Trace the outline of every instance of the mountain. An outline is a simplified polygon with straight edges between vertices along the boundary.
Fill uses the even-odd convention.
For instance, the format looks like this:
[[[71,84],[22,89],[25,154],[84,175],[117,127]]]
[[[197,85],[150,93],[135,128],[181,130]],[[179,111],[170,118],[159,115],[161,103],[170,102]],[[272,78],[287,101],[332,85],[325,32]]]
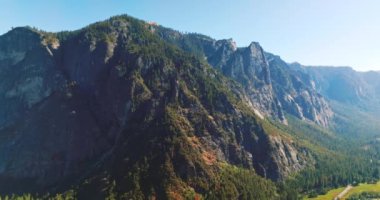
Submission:
[[[351,67],[303,67],[303,69],[306,73],[310,74],[318,87],[319,88],[315,88],[325,96],[331,99],[344,103],[356,104],[360,104],[373,98],[375,93],[372,84],[366,80],[366,75],[371,73],[362,73],[354,71]]]
[[[332,109],[335,114],[331,121],[333,127],[335,127],[336,132],[345,134],[354,135],[357,137],[361,137],[364,135],[377,135],[380,127],[377,125],[380,123],[379,118],[380,104],[380,74],[374,71],[364,72],[359,72],[354,70],[350,67],[323,67],[303,66],[297,63],[294,63],[289,66],[297,71],[308,74],[310,79],[315,86],[316,91],[317,91],[329,100],[330,104],[333,104]]]
[[[174,44],[186,51],[191,52],[204,58],[215,68],[222,72],[225,76],[229,77],[242,84],[252,103],[260,115],[274,117],[286,124],[285,112],[304,120],[312,121],[327,128],[331,119],[333,114],[327,102],[310,84],[311,83],[301,78],[308,75],[290,69],[286,63],[277,56],[264,52],[263,48],[257,42],[253,42],[247,47],[241,48],[237,48],[235,43],[232,39],[224,40],[215,40],[206,36],[195,34],[182,34],[176,31],[162,27],[157,27],[156,33],[165,40]]]
[[[58,191],[71,186],[77,187],[78,197],[97,198],[101,187],[100,195],[107,195],[107,191],[116,190],[118,195],[133,198],[146,198],[151,195],[160,198],[175,198],[187,193],[206,195],[210,190],[216,198],[220,195],[213,187],[219,182],[218,173],[226,171],[226,176],[243,173],[255,180],[251,185],[240,185],[234,182],[223,184],[230,184],[239,191],[245,190],[248,196],[255,197],[276,195],[273,184],[265,179],[279,180],[305,167],[309,156],[306,151],[299,151],[300,147],[288,137],[268,130],[270,126],[257,111],[260,101],[274,101],[269,80],[268,67],[261,49],[256,43],[240,52],[236,59],[247,59],[247,70],[258,69],[245,77],[246,84],[253,84],[253,75],[258,74],[262,79],[258,85],[247,85],[243,87],[235,81],[225,77],[206,62],[167,43],[153,33],[150,24],[123,15],[103,22],[96,23],[75,32],[49,33],[29,28],[16,28],[0,37],[1,87],[1,126],[0,193]],[[270,96],[256,97],[253,92],[255,88]],[[254,170],[265,178],[260,177],[248,169]],[[244,167],[237,172],[234,166]]]
[[[334,97],[328,86],[334,85],[333,78],[322,70],[286,64],[280,57],[264,51],[258,42],[253,42],[247,47],[237,47],[233,40],[216,40],[200,34],[186,34],[152,23],[148,23],[123,14],[95,23],[76,31],[51,33],[28,27],[15,28],[0,37],[0,196],[14,194],[22,195],[28,193],[43,199],[65,196],[69,198],[88,199],[297,199],[305,195],[352,182],[373,180],[377,168],[376,163],[368,162],[369,158],[378,159],[376,151],[370,153],[361,148],[363,144],[337,133],[343,132],[343,124],[349,129],[348,121],[338,108],[346,105]],[[362,76],[367,80],[377,80],[377,74],[368,73]],[[351,84],[343,95],[353,96],[352,89],[358,84]],[[371,85],[375,95],[380,85]],[[368,99],[367,93],[361,93],[360,99]]]

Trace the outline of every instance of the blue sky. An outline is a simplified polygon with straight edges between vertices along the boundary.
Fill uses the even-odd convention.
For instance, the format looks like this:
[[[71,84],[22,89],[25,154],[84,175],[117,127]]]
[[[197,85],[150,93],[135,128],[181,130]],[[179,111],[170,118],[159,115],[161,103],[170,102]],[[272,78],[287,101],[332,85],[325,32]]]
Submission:
[[[232,38],[237,42],[238,46],[246,46],[252,41],[259,41],[265,50],[279,55],[288,62],[296,61],[308,65],[320,65],[351,66],[358,70],[380,70],[380,0],[238,0],[234,1],[226,0],[92,0],[0,0],[0,34],[7,32],[13,27],[29,25],[49,31],[74,30],[96,21],[102,20],[114,15],[126,13],[135,17],[149,21],[154,21],[162,25],[186,32],[196,32],[205,34],[217,39]]]

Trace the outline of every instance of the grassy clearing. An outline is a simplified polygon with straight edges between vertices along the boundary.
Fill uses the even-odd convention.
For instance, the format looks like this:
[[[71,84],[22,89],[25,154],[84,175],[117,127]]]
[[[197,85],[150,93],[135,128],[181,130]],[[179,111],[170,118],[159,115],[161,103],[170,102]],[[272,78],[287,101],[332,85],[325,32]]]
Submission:
[[[305,198],[305,200],[331,200],[344,190],[347,187],[342,187],[335,189],[331,190],[327,193],[324,195],[320,195],[314,198]]]
[[[347,198],[351,195],[355,194],[359,194],[363,192],[380,192],[380,181],[375,184],[360,184],[360,185],[355,187],[348,192],[342,199],[346,199]]]
[[[359,184],[359,185],[352,188],[342,199],[343,200],[354,194],[359,194],[363,192],[380,192],[380,181],[375,184],[365,184],[367,183]],[[314,198],[305,198],[305,200],[331,200],[335,197],[341,192],[345,189],[345,187],[341,187],[341,188],[334,189],[329,191],[327,194],[323,195],[319,195],[318,197]]]

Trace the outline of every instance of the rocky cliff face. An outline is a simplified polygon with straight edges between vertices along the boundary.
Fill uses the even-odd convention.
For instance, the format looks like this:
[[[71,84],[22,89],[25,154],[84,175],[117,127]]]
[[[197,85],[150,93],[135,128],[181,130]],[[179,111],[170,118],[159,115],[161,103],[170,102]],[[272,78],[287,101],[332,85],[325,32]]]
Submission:
[[[286,112],[295,116],[300,119],[312,121],[324,127],[328,127],[333,117],[333,112],[330,107],[327,100],[315,89],[316,85],[309,74],[293,69],[278,56],[266,52],[266,56],[268,59],[272,80],[273,87],[277,97],[280,101],[283,108]]]
[[[52,53],[48,46],[41,44],[42,38],[37,32],[31,31],[27,28],[17,28],[0,37],[0,76],[2,77],[0,81],[0,90],[2,91],[0,97],[0,102],[3,107],[0,112],[0,127],[4,127],[11,124],[14,119],[25,114],[25,110],[30,108],[52,94],[52,92],[62,85],[62,76],[57,70]]]
[[[90,108],[89,97],[85,95],[79,90],[76,80],[69,78],[59,62],[61,51],[58,47],[56,41],[52,43],[46,41],[47,35],[28,28],[16,28],[0,38],[0,43],[2,58],[0,71],[1,79],[1,118],[1,139],[0,178],[2,183],[7,182],[9,183],[1,187],[1,191],[24,189],[33,190],[59,181],[84,169],[84,163],[109,148],[110,141],[102,130],[103,121],[99,123]]]
[[[225,75],[235,80],[243,85],[251,103],[256,108],[258,115],[267,116],[272,117],[286,123],[285,113],[293,115],[300,119],[310,121],[328,128],[333,114],[327,101],[315,89],[311,80],[306,73],[291,69],[280,57],[265,52],[259,44],[254,42],[247,47],[243,48],[237,48],[233,40],[214,40],[208,37],[196,34],[181,34],[175,31],[168,29],[161,29],[157,31],[160,36],[166,40],[175,44],[185,50],[204,57],[213,67],[219,70]]]
[[[270,73],[268,64],[262,48],[258,43],[251,43],[249,47],[236,49],[231,43],[233,41],[222,41],[225,45],[230,47],[231,53],[221,55],[216,51],[208,60],[212,66],[222,71],[224,75],[230,77],[243,85],[254,107],[257,108],[259,116],[272,116],[284,122],[286,121],[281,106],[273,92]],[[217,59],[213,57],[222,57]]]
[[[212,189],[216,176],[225,164],[243,166],[247,169],[254,169],[263,176],[277,181],[307,166],[308,153],[300,150],[298,145],[275,131],[269,134],[267,122],[257,117],[263,113],[283,119],[282,111],[272,87],[269,66],[262,48],[255,42],[246,48],[236,48],[228,41],[204,43],[204,48],[216,52],[209,56],[214,69],[206,62],[169,44],[154,34],[157,27],[129,17],[123,16],[94,24],[75,32],[54,34],[42,32],[27,28],[18,28],[0,37],[0,95],[0,136],[0,186],[0,192],[37,191],[67,187],[68,183],[74,183],[83,191],[94,191],[93,196],[111,186],[107,181],[115,181],[115,189],[126,195],[139,195],[146,198],[150,195],[166,198],[175,198],[176,193],[184,193],[189,190],[202,194]],[[223,74],[234,79],[240,83],[227,79]]]
[[[232,39],[222,40],[215,40],[206,36],[195,34],[182,34],[173,30],[161,27],[155,32],[165,40],[175,45],[188,52],[205,58],[209,64],[220,71],[226,76],[231,78],[240,83],[244,88],[250,102],[254,107],[258,116],[262,117],[272,117],[286,123],[286,120],[280,103],[273,92],[270,73],[268,64],[262,48],[259,44],[255,42],[251,43],[249,47],[242,48],[238,48]]]

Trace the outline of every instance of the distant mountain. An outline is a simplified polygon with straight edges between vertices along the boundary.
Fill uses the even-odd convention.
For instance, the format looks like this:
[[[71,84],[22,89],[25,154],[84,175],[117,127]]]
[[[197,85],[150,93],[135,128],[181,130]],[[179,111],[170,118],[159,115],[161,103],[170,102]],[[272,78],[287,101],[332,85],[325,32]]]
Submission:
[[[351,67],[305,67],[301,66],[303,71],[310,74],[317,87],[316,89],[328,98],[344,103],[357,104],[357,105],[365,102],[374,98],[375,92],[371,82],[370,84],[366,79],[366,75],[368,75],[371,73],[363,73],[354,71]],[[376,82],[372,83],[376,85]]]
[[[337,132],[348,133],[358,136],[365,135],[376,135],[380,133],[378,124],[380,123],[380,73],[374,71],[364,72],[358,72],[349,67],[323,67],[303,66],[297,63],[290,64],[290,66],[297,71],[308,74],[316,90],[334,104],[333,109],[336,114],[334,121],[335,127],[338,128]]]
[[[376,154],[370,154],[361,148],[361,143],[334,133],[351,128],[348,124],[354,120],[346,117],[340,108],[351,102],[357,109],[374,101],[379,93],[380,83],[377,72],[358,73],[348,69],[312,68],[286,63],[279,57],[264,51],[258,43],[254,42],[247,47],[239,47],[231,40],[217,40],[198,34],[186,34],[122,14],[71,32],[50,33],[28,27],[16,28],[0,37],[0,195],[31,193],[43,198],[52,198],[55,194],[78,199],[295,199],[307,194],[355,181],[372,180],[378,167],[367,159],[377,159]]]

